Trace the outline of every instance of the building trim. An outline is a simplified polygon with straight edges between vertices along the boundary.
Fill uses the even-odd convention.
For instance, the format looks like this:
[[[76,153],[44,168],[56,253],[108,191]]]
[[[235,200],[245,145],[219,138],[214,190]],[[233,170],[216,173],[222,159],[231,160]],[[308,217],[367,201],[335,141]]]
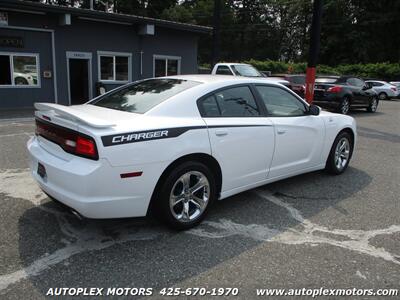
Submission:
[[[109,23],[121,25],[125,25],[132,26],[133,24],[128,22],[114,21],[101,19],[86,17],[78,17],[78,19],[90,21],[92,21],[104,23]]]

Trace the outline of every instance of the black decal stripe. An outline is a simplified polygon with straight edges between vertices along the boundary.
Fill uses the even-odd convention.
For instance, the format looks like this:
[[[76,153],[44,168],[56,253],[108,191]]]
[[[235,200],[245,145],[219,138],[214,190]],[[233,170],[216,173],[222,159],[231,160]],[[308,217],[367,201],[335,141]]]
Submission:
[[[269,127],[273,125],[263,124],[250,124],[248,125],[212,125],[207,127],[210,128],[228,128],[245,127]]]
[[[200,126],[180,127],[174,128],[170,128],[156,129],[144,131],[128,132],[117,134],[105,136],[101,137],[104,147],[140,142],[155,140],[178,137],[186,132],[191,130],[211,128],[224,128],[247,127],[268,127],[272,125],[263,124],[259,125],[255,124],[250,125],[222,125]],[[150,133],[150,137],[143,137],[143,135],[146,135]],[[155,133],[159,133],[158,136],[151,136]],[[167,132],[167,134],[162,134],[163,132]],[[137,138],[140,134],[141,138]]]

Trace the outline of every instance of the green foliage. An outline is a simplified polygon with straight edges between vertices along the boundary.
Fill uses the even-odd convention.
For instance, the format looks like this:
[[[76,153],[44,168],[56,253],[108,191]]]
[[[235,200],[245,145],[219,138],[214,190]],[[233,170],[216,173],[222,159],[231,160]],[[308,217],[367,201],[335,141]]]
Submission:
[[[317,65],[317,73],[321,75],[353,75],[365,78],[387,79],[388,80],[398,78],[400,75],[400,63],[376,63],[372,64],[342,64],[337,66]],[[290,73],[305,73],[306,69],[306,63],[288,63],[280,61],[275,61],[269,60],[263,61],[251,59],[244,62],[252,65],[258,69],[264,71],[270,71],[274,74]]]
[[[400,76],[397,68],[381,62],[400,63],[400,53],[399,41],[400,33],[400,0],[323,0],[323,8],[319,60],[319,70],[324,73],[334,74],[343,72],[373,76]],[[221,0],[220,60],[229,61],[243,61],[251,59],[265,62],[260,69],[269,69],[284,73],[289,65],[275,61],[294,62],[292,66],[294,70],[304,71],[304,64],[297,63],[307,61],[308,56],[310,28],[312,17],[312,0]],[[209,26],[213,25],[214,0],[95,0],[95,9],[128,14],[132,14]],[[212,40],[210,35],[199,35],[199,63],[207,63],[211,62]],[[85,7],[89,7],[89,0],[34,0],[53,4]],[[331,66],[344,65],[336,68]]]

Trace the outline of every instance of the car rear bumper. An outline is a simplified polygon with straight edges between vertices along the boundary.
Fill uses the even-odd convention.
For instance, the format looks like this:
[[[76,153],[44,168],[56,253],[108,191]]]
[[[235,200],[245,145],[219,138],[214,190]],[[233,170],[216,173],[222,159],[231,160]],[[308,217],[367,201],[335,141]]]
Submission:
[[[335,101],[331,100],[332,101],[313,100],[313,104],[317,105],[323,108],[331,109],[335,109],[339,107],[340,103],[339,101]]]
[[[145,216],[147,212],[148,207],[155,184],[155,180],[146,180],[150,177],[155,177],[151,167],[149,167],[148,172],[141,167],[112,167],[106,159],[100,159],[96,161],[78,157],[73,157],[68,160],[56,156],[45,149],[41,144],[37,137],[33,137],[28,141],[27,146],[30,158],[30,167],[32,175],[38,183],[45,193],[69,207],[75,210],[84,217],[91,218],[112,218],[135,217]],[[142,176],[129,178],[121,178],[120,174],[132,172],[139,171],[143,172]],[[39,162],[45,167],[46,175],[43,179],[37,172]]]

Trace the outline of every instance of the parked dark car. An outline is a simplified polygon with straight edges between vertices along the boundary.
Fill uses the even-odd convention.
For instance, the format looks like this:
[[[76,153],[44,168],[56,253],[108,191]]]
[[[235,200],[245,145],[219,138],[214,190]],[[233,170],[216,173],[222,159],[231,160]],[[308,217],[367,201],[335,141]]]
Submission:
[[[289,83],[288,87],[296,93],[301,97],[304,98],[305,94],[305,84],[306,78],[304,74],[280,74],[278,75],[272,75],[268,77],[273,78],[279,78],[288,81]]]
[[[316,79],[314,93],[314,98],[313,103],[323,108],[329,109],[333,109],[342,114],[347,114],[351,108],[366,108],[368,112],[375,112],[379,104],[379,100],[375,91],[373,90],[371,85],[365,83],[365,81],[359,78],[352,76],[321,76]]]

